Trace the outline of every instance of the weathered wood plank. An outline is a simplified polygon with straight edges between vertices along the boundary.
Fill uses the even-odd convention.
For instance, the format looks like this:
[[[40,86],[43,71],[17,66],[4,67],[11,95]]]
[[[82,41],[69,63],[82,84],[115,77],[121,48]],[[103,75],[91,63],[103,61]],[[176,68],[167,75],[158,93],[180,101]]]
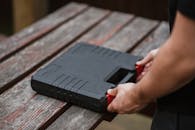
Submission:
[[[12,88],[12,90],[8,91],[2,95],[0,95],[0,129],[6,130],[15,129],[19,129],[32,130],[39,129],[40,125],[40,123],[42,128],[44,128],[51,120],[52,116],[53,120],[57,117],[69,107],[69,105],[66,105],[66,103],[58,101],[54,99],[38,95],[33,91],[32,90],[30,86],[30,77],[29,77],[22,82],[16,85],[17,87]],[[43,116],[45,120],[41,120]],[[14,123],[15,125],[12,124]]]
[[[47,128],[47,130],[78,130],[88,130],[93,128],[94,124],[100,123],[102,115],[98,113],[84,109],[80,109],[82,108],[76,106],[72,106],[72,107],[63,113],[63,115],[58,118],[52,125]]]
[[[60,113],[65,111],[68,107],[68,105],[59,101],[54,100],[56,99],[51,99],[37,94],[31,89],[30,84],[30,76],[29,76],[19,83],[17,84],[12,88],[0,95],[0,106],[1,110],[0,119],[0,127],[1,129],[12,128],[18,128],[27,129],[28,127],[28,130],[33,129],[42,129],[46,127],[50,122],[50,121],[54,120],[56,116]],[[78,40],[79,41],[97,41],[100,39],[104,39],[105,37],[110,38],[114,35],[129,22],[130,22],[133,17],[134,16],[118,13],[113,13],[106,19],[99,24],[85,35]],[[32,117],[37,116],[37,119]],[[65,52],[68,49],[64,49]],[[7,120],[11,118],[11,120]],[[99,36],[98,33],[96,32],[99,32]],[[102,33],[100,33],[101,30]],[[30,118],[31,122],[29,120]],[[39,105],[42,104],[44,105]],[[32,111],[34,112],[29,112]]]
[[[133,47],[134,46],[141,40],[150,32],[158,25],[158,22],[156,21],[146,19],[139,17],[138,17],[122,31],[116,36],[112,39],[105,43],[104,47],[108,47],[117,50],[119,50],[124,52],[128,51],[128,49]]]
[[[77,40],[77,42],[82,41],[97,45],[100,45],[104,43],[110,39],[114,34],[115,36],[117,31],[118,32],[122,29],[129,23],[133,20],[134,16],[133,15],[116,12],[113,12],[108,19],[101,22],[99,26],[96,27],[92,30],[86,35],[84,35],[81,39]]]
[[[92,29],[86,34],[77,40],[65,49],[66,50],[67,50],[75,45],[76,43],[81,42],[85,42],[91,44],[97,45],[101,45],[107,41],[115,35],[128,24],[134,19],[134,17],[133,15],[117,12],[113,12],[108,18],[103,21],[97,26]]]
[[[131,53],[135,55],[139,55],[146,56],[147,53],[151,50],[155,49],[159,47],[168,39],[169,35],[169,27],[168,23],[164,22],[162,22],[158,28],[153,32],[155,33],[153,33],[143,40]]]
[[[0,93],[9,88],[13,84],[18,81],[25,76],[34,69],[41,65],[44,62],[54,56],[73,41],[79,37],[85,32],[105,18],[109,13],[109,11],[102,10],[94,8],[90,8],[89,10],[80,15],[74,19],[63,25],[61,27],[34,43],[30,46],[22,50],[1,64],[0,65],[1,70],[0,71]]]
[[[109,40],[104,44],[102,46],[114,49],[125,52],[126,51],[133,47],[142,39],[158,25],[158,22],[140,18],[137,18],[134,20],[120,32],[111,39]],[[72,106],[65,112],[53,123],[46,129],[49,130],[54,130],[59,129],[57,130],[74,129],[72,130],[81,129],[82,126],[82,130],[87,129],[92,129],[96,127],[101,120],[103,120],[103,115],[86,109],[74,106]],[[77,120],[81,119],[84,121],[79,121]],[[74,113],[74,116],[71,115]],[[146,26],[147,24],[147,28]],[[63,125],[62,123],[63,121]]]
[[[158,28],[150,35],[141,42],[131,53],[135,55],[139,55],[146,56],[148,52],[159,47],[168,39],[169,35],[169,28],[168,23],[164,22],[162,22]],[[152,103],[147,106],[147,107],[140,111],[140,113],[141,113],[150,117],[153,117],[153,115],[155,111],[155,103]]]
[[[79,4],[75,3],[71,3],[66,6],[60,9],[52,14],[33,24],[20,32],[19,32],[12,36],[8,39],[4,41],[0,42],[0,62],[1,62],[10,56],[23,48],[28,45],[33,41],[34,41],[39,38],[51,31],[55,29],[59,26],[65,22],[78,15],[87,9],[87,5]]]

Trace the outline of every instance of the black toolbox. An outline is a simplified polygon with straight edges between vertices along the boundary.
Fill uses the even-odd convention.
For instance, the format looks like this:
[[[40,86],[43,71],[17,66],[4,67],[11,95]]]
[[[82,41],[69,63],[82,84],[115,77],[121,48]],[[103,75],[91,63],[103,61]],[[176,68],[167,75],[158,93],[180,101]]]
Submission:
[[[106,93],[108,89],[113,88],[118,84],[129,82],[134,82],[136,74],[135,68],[135,64],[140,58],[139,56],[135,56],[125,53],[98,46],[91,45],[86,43],[78,43],[73,47],[43,68],[40,69],[36,74],[32,76],[31,83],[32,89],[41,94],[51,97],[77,105],[90,109],[97,112],[106,112],[106,108],[108,104]]]

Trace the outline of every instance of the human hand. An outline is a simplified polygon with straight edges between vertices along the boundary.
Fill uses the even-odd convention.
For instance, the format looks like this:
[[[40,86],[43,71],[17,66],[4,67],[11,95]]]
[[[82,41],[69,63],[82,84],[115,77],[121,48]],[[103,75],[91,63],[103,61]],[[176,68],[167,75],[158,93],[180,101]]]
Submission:
[[[159,49],[155,49],[151,51],[147,54],[148,55],[141,60],[136,63],[137,65],[144,66],[144,69],[142,73],[137,77],[137,81],[141,80],[150,69],[151,66],[154,59],[157,54]]]
[[[109,94],[115,96],[115,97],[112,102],[108,105],[107,110],[111,112],[116,112],[120,114],[130,113],[134,113],[140,110],[146,106],[146,104],[142,102],[142,101],[135,89],[135,84],[133,83],[128,83],[124,84],[121,84],[117,86],[117,87],[113,89],[110,89],[106,92]]]

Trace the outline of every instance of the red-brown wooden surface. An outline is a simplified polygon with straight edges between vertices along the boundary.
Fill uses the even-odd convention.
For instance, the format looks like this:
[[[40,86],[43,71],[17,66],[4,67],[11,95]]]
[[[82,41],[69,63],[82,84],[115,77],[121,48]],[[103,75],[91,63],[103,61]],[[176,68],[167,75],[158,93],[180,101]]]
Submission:
[[[0,42],[0,63],[8,57],[20,50],[26,46],[27,46],[32,42],[39,38],[48,33],[67,21],[74,17],[78,15],[87,9],[87,5],[85,5],[74,3],[70,3],[69,5],[62,8],[58,10],[52,14],[45,18],[24,29],[24,30],[12,36],[8,39],[4,41]]]
[[[44,96],[38,94],[31,89],[30,80],[31,76],[36,70],[45,65],[66,51],[72,46],[78,42],[83,41],[121,51],[135,54],[144,55],[150,50],[159,46],[168,38],[167,24],[156,21],[134,16],[133,15],[110,11],[75,3],[72,3],[61,9],[64,10],[74,10],[72,15],[69,11],[63,13],[63,16],[66,16],[68,20],[64,19],[56,25],[54,15],[49,16],[41,21],[54,20],[48,23],[52,25],[55,22],[55,27],[53,26],[51,30],[44,33],[32,40],[34,42],[27,42],[25,47],[21,44],[13,45],[14,50],[3,48],[6,50],[0,54],[2,55],[13,54],[5,57],[4,61],[0,62],[0,93],[1,91],[0,100],[0,129],[16,129],[25,130],[44,129],[46,128],[50,130],[75,129],[94,129],[103,119],[104,115],[76,106],[71,106],[70,104],[63,102]],[[21,37],[20,41],[26,41],[35,34],[33,34]],[[36,27],[37,30],[43,30],[48,27],[45,26],[37,26],[35,23],[32,27]],[[61,11],[53,13],[57,16],[62,16]],[[24,30],[18,34],[22,34],[26,32],[26,30]],[[12,37],[7,39],[7,41],[12,40]]]

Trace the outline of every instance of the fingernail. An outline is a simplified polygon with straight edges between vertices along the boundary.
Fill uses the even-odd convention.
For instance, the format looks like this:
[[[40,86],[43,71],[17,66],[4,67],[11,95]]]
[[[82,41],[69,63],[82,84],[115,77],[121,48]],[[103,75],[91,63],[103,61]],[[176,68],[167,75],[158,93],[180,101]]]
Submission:
[[[107,93],[110,93],[108,94],[112,93],[112,89],[109,89],[108,88]]]

